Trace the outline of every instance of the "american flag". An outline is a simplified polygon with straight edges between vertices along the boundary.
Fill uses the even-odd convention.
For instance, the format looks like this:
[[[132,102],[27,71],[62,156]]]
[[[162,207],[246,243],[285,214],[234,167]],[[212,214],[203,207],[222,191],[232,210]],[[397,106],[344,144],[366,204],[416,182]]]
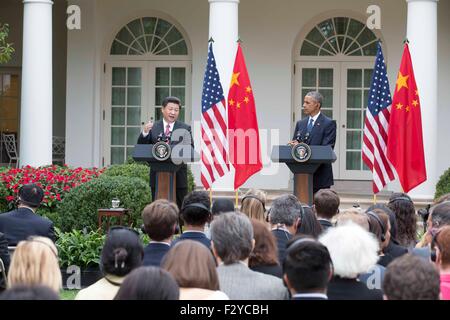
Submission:
[[[373,192],[375,194],[381,191],[387,183],[395,179],[394,174],[395,170],[387,158],[387,142],[389,125],[390,113],[392,102],[386,67],[380,42],[378,48],[375,65],[373,72],[371,86],[369,94],[368,107],[366,113],[362,152],[362,157],[365,164],[369,167],[373,174]]]
[[[209,46],[208,59],[203,85],[202,104],[201,129],[202,133],[201,156],[201,181],[205,189],[209,189],[216,180],[229,172],[227,126],[227,111],[223,89],[220,83],[220,78],[218,73],[211,43]]]

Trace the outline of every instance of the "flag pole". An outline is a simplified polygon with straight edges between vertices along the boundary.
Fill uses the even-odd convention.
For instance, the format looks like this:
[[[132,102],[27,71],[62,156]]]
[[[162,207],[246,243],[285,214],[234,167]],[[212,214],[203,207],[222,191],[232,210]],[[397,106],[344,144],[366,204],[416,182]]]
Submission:
[[[209,190],[210,203],[212,206],[213,194],[212,188],[211,186]]]
[[[238,189],[236,189],[235,198],[235,207],[237,210],[238,206]]]
[[[375,193],[373,196],[373,203],[376,204],[377,204],[377,197]]]

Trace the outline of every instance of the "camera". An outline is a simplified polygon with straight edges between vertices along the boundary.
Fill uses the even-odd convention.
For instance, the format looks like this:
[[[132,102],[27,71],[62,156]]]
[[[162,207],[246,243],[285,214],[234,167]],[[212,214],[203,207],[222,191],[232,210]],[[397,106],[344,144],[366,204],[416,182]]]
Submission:
[[[424,208],[417,211],[418,215],[422,218],[424,225],[424,230],[426,231],[427,220],[428,220],[430,212],[431,205],[429,204]]]

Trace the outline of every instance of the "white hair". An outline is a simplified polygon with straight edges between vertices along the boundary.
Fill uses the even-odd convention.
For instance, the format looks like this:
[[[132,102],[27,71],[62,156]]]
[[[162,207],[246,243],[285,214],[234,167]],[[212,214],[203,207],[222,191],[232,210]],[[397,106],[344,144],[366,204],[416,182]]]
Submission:
[[[365,230],[360,226],[350,221],[346,223],[330,229],[323,235],[318,240],[328,248],[334,267],[334,274],[341,277],[355,279],[359,274],[367,272],[377,263],[378,259],[379,244],[374,235]]]

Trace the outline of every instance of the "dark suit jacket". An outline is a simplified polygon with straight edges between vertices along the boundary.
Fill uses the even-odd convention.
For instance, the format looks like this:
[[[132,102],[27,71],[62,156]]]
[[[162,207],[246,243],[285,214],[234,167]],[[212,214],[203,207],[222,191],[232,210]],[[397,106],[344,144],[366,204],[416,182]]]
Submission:
[[[287,243],[292,237],[292,235],[288,232],[281,229],[274,229],[276,230],[272,230],[272,233],[275,237],[277,242],[278,252],[278,257],[280,265],[283,265],[283,262],[286,256],[287,247]]]
[[[8,243],[4,234],[0,232],[0,257],[3,262],[5,269],[5,274],[8,271],[10,263],[10,257],[8,249]],[[0,275],[0,290],[4,289],[6,287],[5,283],[5,279]]]
[[[21,208],[8,212],[9,213],[0,214],[0,232],[5,234],[9,246],[16,246],[20,241],[25,240],[30,236],[40,236],[47,237],[54,241],[56,240],[53,223],[48,219],[40,216],[32,212],[31,209],[25,208]]]
[[[391,240],[386,248],[385,247],[384,253],[389,255],[394,259],[408,253],[408,249],[404,247],[397,244]]]
[[[172,242],[171,246],[173,247],[174,245],[180,241],[186,240],[190,240],[197,241],[203,244],[210,249],[211,249],[211,240],[207,238],[205,234],[201,232],[195,232],[185,231],[182,235]]]
[[[280,264],[276,264],[274,265],[261,265],[250,267],[251,270],[262,273],[270,275],[277,277],[281,279],[283,278],[283,271]]]
[[[137,144],[154,144],[158,142],[158,137],[163,134],[164,134],[165,130],[163,120],[155,122],[153,127],[149,134],[145,138],[141,133],[138,139]],[[183,164],[176,174],[176,182],[177,188],[187,188],[188,184],[187,175],[187,168],[186,164]],[[191,127],[183,122],[176,121],[173,128],[172,137],[173,137],[175,131],[185,134],[180,130],[186,130],[189,136],[191,141],[188,142],[194,147],[193,142],[191,131]],[[151,188],[154,188],[156,183],[156,174],[150,169],[150,184]],[[183,143],[183,139],[180,141],[171,141],[170,145],[175,145],[179,143]]]
[[[383,296],[381,290],[375,289],[369,289],[366,284],[355,279],[349,279],[341,278],[336,276],[329,282],[327,294],[330,300],[383,300]]]
[[[305,139],[307,131],[307,127],[309,120],[309,116],[297,122],[294,132],[293,140],[300,139],[310,145],[329,145],[334,149],[336,138],[336,122],[321,113],[315,122],[311,133],[307,142]],[[332,164],[322,164],[314,174],[313,185],[315,191],[316,191],[322,188],[328,188],[334,184],[332,168]]]
[[[160,265],[162,260],[166,254],[170,249],[170,245],[168,245],[161,243],[156,243],[150,242],[148,246],[144,249],[144,253],[143,266],[151,266],[160,267]]]

